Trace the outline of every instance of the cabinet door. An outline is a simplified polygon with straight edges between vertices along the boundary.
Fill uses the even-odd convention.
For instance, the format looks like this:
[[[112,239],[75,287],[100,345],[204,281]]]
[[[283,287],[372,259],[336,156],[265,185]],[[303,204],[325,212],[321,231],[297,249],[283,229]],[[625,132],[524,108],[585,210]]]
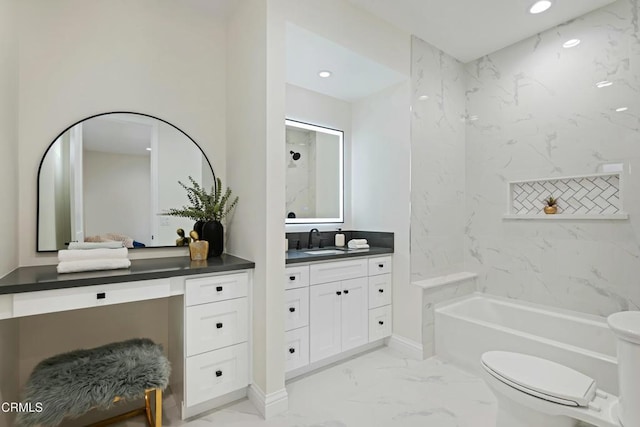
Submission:
[[[310,287],[310,362],[312,363],[341,352],[341,309],[342,291],[340,282],[334,282]]]
[[[368,278],[359,278],[344,281],[342,282],[341,309],[341,350],[345,351],[368,343],[368,326],[369,322],[368,305]]]

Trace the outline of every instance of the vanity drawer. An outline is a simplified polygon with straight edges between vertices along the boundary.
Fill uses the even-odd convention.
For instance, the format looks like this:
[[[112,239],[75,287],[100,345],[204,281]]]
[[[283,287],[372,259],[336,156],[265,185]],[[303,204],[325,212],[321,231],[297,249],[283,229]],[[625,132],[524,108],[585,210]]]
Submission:
[[[392,298],[392,279],[391,274],[382,274],[384,275],[371,276],[368,278],[369,292],[369,309],[391,304]]]
[[[392,272],[392,267],[391,256],[386,256],[382,257],[369,258],[369,275],[374,276],[372,275],[386,274]]]
[[[310,281],[311,285],[334,282],[367,276],[367,259],[364,258],[345,261],[340,261],[314,264],[310,265]]]
[[[381,307],[369,310],[369,342],[371,342],[391,335],[392,331],[392,314],[391,305]]]
[[[309,330],[307,326],[299,329],[292,330],[285,333],[285,371],[287,372],[305,366],[309,364]]]
[[[309,287],[285,291],[285,331],[287,331],[305,326],[307,326],[309,322]]]
[[[13,316],[17,317],[93,307],[168,297],[170,293],[170,279],[156,279],[154,280],[139,281],[60,289],[43,291],[19,293],[14,295],[13,304]]]
[[[237,298],[247,296],[248,292],[248,273],[235,274],[206,277],[194,279],[185,279],[185,300],[186,306],[190,306],[200,304]]]
[[[291,289],[309,286],[309,266],[296,266],[294,267],[287,267],[285,270],[285,289]]]
[[[237,345],[187,358],[186,362],[185,383],[185,401],[187,407],[195,405],[247,386],[249,382],[249,374],[248,351],[247,342]]]
[[[249,325],[248,304],[247,297],[232,300],[187,307],[185,316],[186,322],[185,328],[186,332],[186,355],[190,356],[247,341]]]

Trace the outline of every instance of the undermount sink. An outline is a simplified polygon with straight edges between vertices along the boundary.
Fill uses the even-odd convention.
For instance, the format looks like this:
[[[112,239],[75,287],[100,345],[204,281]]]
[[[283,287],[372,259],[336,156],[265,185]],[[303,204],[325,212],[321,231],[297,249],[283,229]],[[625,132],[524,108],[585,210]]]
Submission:
[[[346,252],[342,250],[329,249],[325,249],[327,250],[321,250],[305,251],[304,253],[312,255],[330,255],[343,254]]]

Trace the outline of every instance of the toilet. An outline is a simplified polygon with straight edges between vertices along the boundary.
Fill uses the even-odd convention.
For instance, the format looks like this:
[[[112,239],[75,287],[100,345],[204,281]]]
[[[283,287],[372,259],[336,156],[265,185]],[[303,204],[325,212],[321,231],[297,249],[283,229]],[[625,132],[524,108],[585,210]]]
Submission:
[[[481,356],[481,375],[498,399],[497,427],[569,427],[578,426],[581,421],[600,427],[640,427],[640,311],[627,311],[613,314],[606,320],[617,338],[619,397],[598,389],[595,380],[566,366],[541,358],[525,354],[503,351],[488,351]]]

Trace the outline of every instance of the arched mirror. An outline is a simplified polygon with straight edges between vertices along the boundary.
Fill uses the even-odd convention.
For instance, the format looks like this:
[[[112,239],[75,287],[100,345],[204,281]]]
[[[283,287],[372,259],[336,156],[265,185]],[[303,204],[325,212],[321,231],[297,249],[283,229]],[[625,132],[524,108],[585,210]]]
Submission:
[[[54,139],[42,159],[38,174],[38,201],[37,252],[63,250],[70,241],[90,241],[121,240],[129,247],[159,247],[176,246],[176,228],[192,229],[192,221],[182,218],[158,215],[168,209],[180,207],[189,203],[184,190],[177,181],[188,183],[189,175],[208,189],[215,184],[215,178],[210,162],[195,141],[178,128],[163,120],[144,114],[123,112],[96,115],[73,124]]]

